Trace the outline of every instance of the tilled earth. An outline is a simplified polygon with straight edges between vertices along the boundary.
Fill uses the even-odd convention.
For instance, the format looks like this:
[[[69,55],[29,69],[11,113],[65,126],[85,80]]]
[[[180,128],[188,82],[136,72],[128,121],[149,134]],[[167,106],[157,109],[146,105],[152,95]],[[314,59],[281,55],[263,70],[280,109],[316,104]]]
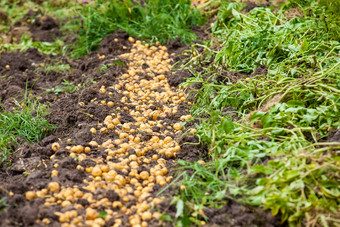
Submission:
[[[32,96],[39,95],[40,102],[48,104],[51,112],[48,117],[49,121],[56,126],[55,130],[38,144],[28,144],[23,142],[9,159],[12,163],[9,168],[4,162],[0,168],[0,196],[8,206],[0,207],[0,226],[169,226],[173,224],[158,220],[163,212],[173,216],[176,212],[175,205],[170,204],[171,197],[179,187],[175,185],[159,196],[155,196],[175,177],[176,158],[194,161],[204,159],[205,147],[198,145],[199,140],[194,134],[193,123],[187,125],[186,120],[190,120],[189,109],[191,104],[187,99],[187,95],[177,87],[190,73],[178,71],[175,75],[171,71],[171,64],[181,59],[177,55],[186,47],[177,41],[173,41],[167,46],[157,45],[149,46],[128,36],[125,32],[119,31],[103,39],[98,51],[90,54],[85,58],[73,61],[60,57],[42,55],[32,48],[26,52],[3,53],[0,57],[0,74],[5,76],[1,78],[0,89],[1,99],[5,110],[19,108],[16,101],[22,98],[27,86]],[[279,217],[273,218],[267,211],[245,207],[235,202],[226,201],[226,205],[219,209],[212,208],[202,211],[210,226],[280,226]],[[75,92],[56,95],[45,91],[61,84],[64,79],[79,86]],[[66,72],[42,70],[48,64],[69,64],[74,70]]]
[[[151,209],[162,202],[162,198],[154,198],[153,193],[173,179],[168,173],[172,158],[181,150],[177,138],[182,129],[182,122],[191,117],[187,115],[185,94],[170,88],[166,75],[170,75],[171,60],[166,47],[158,45],[149,47],[129,37],[123,32],[119,32],[104,39],[101,45],[102,52],[95,53],[83,60],[76,70],[65,78],[80,84],[85,83],[85,87],[74,93],[58,97],[47,94],[41,96],[41,102],[51,101],[49,121],[58,127],[54,133],[37,144],[20,146],[17,152],[21,156],[13,158],[11,167],[7,168],[3,165],[1,194],[10,198],[5,203],[14,204],[1,213],[4,218],[3,226],[16,225],[42,225],[77,224],[93,226],[146,225],[153,218],[159,218],[160,213]],[[20,53],[6,53],[2,55],[2,65],[10,65],[8,71],[20,74],[20,71],[31,72],[31,60],[41,65],[43,60],[35,50],[31,50],[26,53],[26,61],[17,61],[12,65],[12,59]],[[15,102],[8,97],[13,97],[11,86],[17,88],[16,95],[26,87],[25,78],[8,76],[2,93],[6,109],[15,108]],[[32,86],[43,85],[46,79],[38,79],[39,83]],[[94,79],[92,83],[86,83],[89,77]],[[43,89],[39,87],[33,91],[38,92]],[[51,79],[51,83],[59,81]],[[46,88],[51,86],[47,83]]]

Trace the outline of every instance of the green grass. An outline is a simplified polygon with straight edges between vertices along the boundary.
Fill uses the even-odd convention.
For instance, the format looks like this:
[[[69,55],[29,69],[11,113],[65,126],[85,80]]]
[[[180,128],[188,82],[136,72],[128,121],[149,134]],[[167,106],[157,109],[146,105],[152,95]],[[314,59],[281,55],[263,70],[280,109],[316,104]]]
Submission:
[[[20,42],[18,43],[8,43],[0,44],[0,53],[3,52],[11,52],[17,50],[24,52],[31,48],[36,48],[40,52],[46,54],[50,54],[54,55],[61,54],[65,55],[66,54],[66,50],[64,47],[64,42],[60,39],[56,39],[55,42],[50,43],[48,42],[33,41],[33,39],[32,38],[28,38],[24,35],[23,35]]]
[[[72,51],[74,56],[78,57],[96,49],[101,40],[107,35],[119,29],[128,32],[130,36],[138,37],[153,42],[157,41],[164,42],[167,40],[173,40],[179,37],[183,43],[190,43],[198,37],[190,30],[190,26],[204,24],[205,18],[199,14],[198,10],[194,9],[190,7],[191,3],[187,0],[174,1],[168,0],[151,0],[145,1],[145,7],[141,6],[139,2],[135,3],[130,0],[123,1],[119,0],[102,1],[96,0],[94,6],[90,4],[86,5],[83,9],[78,12],[83,20],[83,27],[80,31],[79,38],[77,44]]]
[[[183,86],[199,82],[202,86],[195,95],[195,102],[191,108],[192,115],[201,122],[197,127],[197,134],[202,142],[209,145],[208,163],[202,164],[180,161],[182,180],[177,183],[187,186],[175,199],[186,206],[177,217],[180,222],[183,218],[192,222],[205,218],[197,212],[205,206],[220,207],[226,198],[234,199],[248,206],[258,206],[271,210],[273,215],[281,214],[282,220],[288,222],[290,226],[313,224],[327,226],[339,224],[340,220],[336,215],[340,207],[340,193],[339,158],[340,142],[327,143],[329,130],[340,129],[340,49],[338,24],[340,17],[324,4],[319,5],[313,1],[306,1],[306,5],[299,5],[293,2],[283,5],[283,9],[276,14],[272,13],[270,9],[256,8],[246,15],[239,13],[242,7],[236,3],[222,2],[213,27],[213,33],[219,44],[209,41],[199,46],[204,48],[203,53],[197,53],[194,46],[192,50],[197,56],[190,56],[182,67],[191,71],[193,75]],[[222,74],[226,71],[249,73],[260,67],[268,67],[268,73],[238,80],[234,83]],[[284,11],[291,7],[299,7],[306,16],[289,20],[284,17]],[[223,83],[217,77],[224,77],[227,82]],[[234,111],[225,112],[226,109]],[[190,170],[188,175],[185,170]]]
[[[66,80],[64,80],[61,84],[63,85],[59,85],[53,88],[49,89],[46,90],[47,93],[53,93],[57,96],[61,94],[62,93],[72,93],[82,88],[84,88],[90,84],[93,84],[97,82],[92,79],[94,78],[88,78],[84,83],[77,86],[70,82]]]
[[[63,74],[68,73],[74,69],[68,64],[63,64],[63,63],[59,61],[54,64],[43,65],[45,66],[41,69],[39,69],[47,74],[53,71],[54,72],[61,73]]]
[[[72,93],[79,89],[81,87],[78,87],[69,82],[70,81],[64,80],[60,86],[59,85],[53,88],[49,89],[46,90],[47,93],[53,93],[57,96],[62,93]]]
[[[0,200],[0,213],[4,211],[2,210],[6,209],[4,208],[10,205],[6,203],[7,197],[2,197]]]
[[[26,97],[22,103],[22,105],[19,105],[17,109],[12,111],[5,111],[0,113],[0,146],[1,150],[0,155],[0,163],[6,161],[8,155],[12,153],[18,145],[19,140],[21,142],[25,141],[29,143],[37,142],[47,135],[48,132],[53,129],[53,126],[44,118],[48,112],[46,106],[40,103],[35,99]]]

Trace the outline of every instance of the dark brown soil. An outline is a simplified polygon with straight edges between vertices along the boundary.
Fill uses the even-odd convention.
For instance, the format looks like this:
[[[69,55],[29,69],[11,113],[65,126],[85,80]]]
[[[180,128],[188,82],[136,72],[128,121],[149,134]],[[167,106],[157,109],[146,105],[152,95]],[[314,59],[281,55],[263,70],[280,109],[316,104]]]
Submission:
[[[330,142],[340,142],[340,130],[338,129],[336,130],[334,130],[329,133],[328,140]]]
[[[56,37],[58,37],[62,36],[62,34],[58,27],[59,26],[59,22],[47,15],[43,15],[45,16],[38,17],[30,26],[30,30],[33,35],[33,40],[35,41],[48,42],[52,42],[54,41]]]
[[[225,201],[225,205],[221,208],[217,209],[218,208],[205,208],[204,213],[209,221],[209,225],[204,226],[212,226],[219,227],[226,226],[235,227],[239,226],[260,227],[267,227],[282,226],[286,226],[285,224],[281,224],[281,218],[279,215],[275,217],[272,216],[271,213],[260,208],[253,209],[242,205],[234,201],[230,200],[229,201]]]
[[[0,24],[3,24],[8,23],[8,18],[7,13],[3,10],[0,9]]]
[[[52,180],[71,186],[75,184],[81,185],[86,176],[84,172],[75,169],[77,162],[68,157],[65,146],[76,143],[85,145],[93,139],[100,143],[118,136],[110,133],[105,137],[89,133],[90,128],[96,126],[93,122],[102,122],[106,116],[114,112],[109,106],[90,103],[91,99],[97,98],[99,100],[114,101],[116,107],[125,107],[120,102],[121,96],[113,89],[106,89],[114,95],[104,94],[98,95],[98,91],[101,86],[112,86],[117,76],[123,74],[127,66],[109,66],[107,70],[97,71],[112,58],[124,62],[117,56],[129,50],[129,44],[126,40],[128,36],[123,32],[117,32],[103,40],[101,44],[105,48],[82,59],[72,62],[62,59],[57,60],[67,62],[75,68],[71,73],[65,74],[54,72],[47,73],[36,70],[32,63],[38,64],[42,62],[53,61],[52,56],[45,56],[32,49],[24,53],[16,52],[2,54],[0,60],[1,75],[5,75],[0,83],[1,89],[1,101],[6,111],[16,106],[12,99],[20,100],[23,96],[27,84],[29,92],[40,95],[40,102],[50,104],[50,113],[47,117],[51,124],[58,126],[50,135],[37,144],[25,144],[19,147],[8,160],[12,164],[8,168],[4,162],[0,167],[0,198],[7,197],[5,203],[10,205],[4,212],[0,212],[1,226],[30,226],[35,224],[35,219],[47,217],[57,222],[58,218],[53,212],[60,211],[56,207],[42,208],[43,201],[38,199],[33,201],[26,200],[24,193],[29,190],[44,189],[51,180],[51,172],[54,163],[49,158],[53,153],[50,148],[51,143],[59,141],[59,138],[71,138],[73,143],[67,144],[61,143],[61,149],[55,154],[56,158],[61,160],[58,170],[60,174]],[[44,92],[46,88],[51,88],[61,84],[64,79],[76,84],[85,84],[85,87],[71,94],[62,94],[58,96]],[[119,39],[127,48],[114,48],[107,50],[106,46],[110,44],[112,36]],[[102,151],[93,148],[89,156],[105,155]],[[91,160],[81,162],[82,167],[91,165]],[[105,59],[98,59],[98,53],[106,53]],[[128,120],[129,113],[122,110],[121,114]],[[80,101],[89,104],[85,106],[79,105]],[[9,197],[8,192],[13,192],[15,196]],[[6,64],[11,64],[10,69],[5,69]],[[53,226],[59,224],[54,222]],[[90,80],[95,82],[86,82]]]
[[[43,63],[46,64],[53,61],[51,60],[55,57],[49,56],[44,56],[39,53],[36,49],[30,49],[24,53],[18,52],[5,52],[0,55],[0,75],[2,75],[0,79],[0,98],[3,106],[5,110],[9,110],[15,107],[14,99],[20,99],[24,96],[25,92],[33,94],[37,94],[37,92],[41,92],[44,87],[49,88],[50,86],[54,86],[59,83],[58,78],[46,76],[44,76],[34,71]]]
[[[43,15],[42,11],[35,11],[29,10],[27,14],[25,14],[23,18],[18,21],[14,22],[14,23],[10,28],[7,35],[7,42],[19,42],[22,35],[26,35],[28,39],[31,38],[35,41],[48,42],[53,42],[57,37],[61,37],[62,33],[59,29],[59,22],[55,19],[47,15]]]

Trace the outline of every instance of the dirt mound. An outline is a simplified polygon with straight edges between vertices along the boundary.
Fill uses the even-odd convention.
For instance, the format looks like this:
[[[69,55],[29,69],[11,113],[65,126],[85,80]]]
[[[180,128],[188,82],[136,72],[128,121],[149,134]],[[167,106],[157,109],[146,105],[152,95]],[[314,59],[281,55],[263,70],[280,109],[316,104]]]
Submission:
[[[18,51],[12,52],[3,52],[0,56],[0,75],[3,75],[0,79],[0,99],[5,110],[11,109],[12,107],[16,107],[12,99],[22,99],[25,93],[25,92],[29,93],[33,90],[41,90],[40,85],[41,85],[38,81],[40,76],[35,71],[36,67],[45,61],[46,57],[41,55],[36,49],[30,49],[23,53]]]
[[[62,33],[59,28],[59,22],[55,19],[47,15],[43,15],[43,14],[40,10],[36,11],[31,10],[23,16],[23,18],[13,24],[10,28],[8,32],[7,37],[5,41],[9,43],[18,42],[21,40],[22,35],[26,35],[27,38],[33,38],[33,41],[49,42],[53,42],[57,37],[61,37]]]
[[[43,15],[45,16],[38,17],[30,26],[30,32],[32,33],[34,42],[35,41],[48,42],[53,42],[57,37],[61,37],[62,33],[59,29],[59,22],[58,22],[53,18],[47,15]]]

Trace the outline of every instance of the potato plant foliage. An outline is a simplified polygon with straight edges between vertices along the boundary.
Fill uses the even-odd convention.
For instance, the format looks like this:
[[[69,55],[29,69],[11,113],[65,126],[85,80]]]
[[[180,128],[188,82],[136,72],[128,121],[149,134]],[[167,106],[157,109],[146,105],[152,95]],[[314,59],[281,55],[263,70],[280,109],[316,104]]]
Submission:
[[[193,115],[202,122],[197,127],[197,134],[202,142],[209,144],[210,161],[203,164],[180,161],[180,170],[190,170],[189,174],[182,172],[180,184],[187,186],[176,198],[187,205],[180,217],[190,217],[192,222],[203,217],[197,211],[206,206],[220,207],[227,198],[236,200],[244,204],[270,209],[273,215],[281,214],[282,222],[288,222],[290,226],[306,225],[310,226],[321,225],[325,226],[336,225],[340,223],[339,211],[340,207],[339,141],[330,141],[329,132],[340,129],[340,70],[339,15],[334,12],[334,5],[308,1],[298,4],[296,0],[284,4],[275,14],[271,8],[258,7],[246,14],[241,13],[243,6],[237,3],[222,1],[217,15],[217,19],[212,28],[215,41],[207,41],[192,48],[192,55],[182,66],[194,75],[185,82],[183,86],[199,85],[194,96],[195,102],[191,110]],[[285,14],[292,8],[300,10],[305,15],[288,19]],[[265,68],[267,73],[258,74],[254,72],[259,68]],[[233,81],[231,75],[244,75]]]

